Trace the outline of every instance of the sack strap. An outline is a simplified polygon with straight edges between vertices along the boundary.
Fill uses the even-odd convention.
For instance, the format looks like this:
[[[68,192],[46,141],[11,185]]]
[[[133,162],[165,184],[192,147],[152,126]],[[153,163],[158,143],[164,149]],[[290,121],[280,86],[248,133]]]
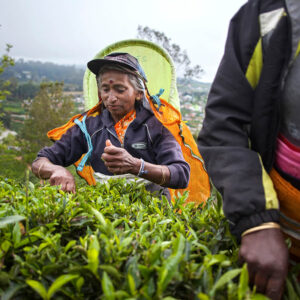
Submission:
[[[155,95],[150,96],[150,98],[154,103],[155,104],[157,105],[157,109],[158,111],[161,105],[162,105],[160,100],[159,97],[163,94],[164,90],[165,89],[160,89],[159,93],[158,93]]]
[[[79,171],[82,171],[86,163],[90,157],[93,150],[93,146],[91,140],[91,138],[87,130],[85,122],[86,118],[86,115],[85,115],[82,120],[82,121],[77,120],[79,119],[75,119],[74,121],[79,127],[84,134],[88,145],[88,152],[85,154],[77,167],[78,172]]]

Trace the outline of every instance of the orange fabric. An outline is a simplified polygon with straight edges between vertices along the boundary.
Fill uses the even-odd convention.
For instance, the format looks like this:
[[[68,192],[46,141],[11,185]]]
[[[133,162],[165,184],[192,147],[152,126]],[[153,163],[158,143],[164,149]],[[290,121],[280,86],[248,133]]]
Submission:
[[[180,112],[176,109],[164,99],[160,99],[162,104],[163,104],[158,111],[147,95],[151,107],[157,119],[172,133],[176,140],[180,145],[185,159],[189,164],[191,169],[189,185],[186,189],[178,189],[180,190],[169,189],[173,200],[178,192],[182,194],[185,190],[190,193],[185,203],[192,202],[198,205],[206,202],[206,201],[210,195],[211,188],[209,178],[205,169],[204,168],[204,164],[196,143],[189,129],[183,121]],[[75,125],[74,119],[78,118],[80,120],[84,117],[81,115],[73,116],[70,121],[61,127],[52,130],[48,132],[48,137],[53,140],[59,140],[64,133],[70,128]],[[82,177],[91,185],[95,185],[96,181],[93,175],[94,171],[91,166],[85,166],[82,172],[76,172]],[[100,103],[88,111],[88,116],[95,116],[101,113],[100,108]],[[74,164],[77,166],[81,159]],[[120,128],[116,128],[117,133]]]
[[[120,142],[123,146],[125,133],[127,129],[130,124],[136,117],[136,111],[134,110],[132,111],[131,111],[127,114],[120,120],[114,126]]]
[[[185,189],[169,189],[173,200],[178,191],[181,195],[184,191],[188,191],[190,193],[185,203],[192,202],[198,205],[205,202],[210,195],[210,190],[211,188],[209,178],[204,166],[203,160],[200,154],[196,143],[189,129],[181,118],[181,113],[166,101],[160,98],[162,105],[158,111],[152,101],[148,98],[150,105],[157,119],[172,133],[176,140],[180,145],[185,159],[189,164],[191,169],[190,174],[190,179],[188,187]]]
[[[275,169],[271,169],[270,176],[273,182],[275,189],[277,193],[280,205],[280,212],[285,216],[299,223],[300,226],[300,191],[283,178],[280,175]],[[294,256],[300,258],[300,239],[298,239],[285,232],[286,237],[290,238],[292,243],[292,248],[291,246],[290,253]],[[285,218],[282,215],[280,221],[283,231],[286,229],[294,232],[300,236],[300,227],[290,222]]]
[[[77,174],[84,179],[90,185],[96,185],[96,181],[94,177],[94,172],[93,168],[89,165],[85,165],[82,170],[83,171],[78,171],[77,168],[81,160],[84,156],[87,153],[84,153],[78,161],[73,164],[75,165]]]
[[[47,135],[49,139],[55,141],[59,140],[62,136],[67,130],[75,125],[74,120],[77,119],[82,120],[84,116],[83,114],[78,114],[74,116],[67,122],[67,123],[61,126],[48,131]],[[87,116],[95,116],[99,114],[100,112],[100,107],[101,103],[100,102],[92,108],[87,112]]]
[[[80,122],[83,118],[85,116],[81,114],[76,114],[78,115],[73,116],[67,123],[60,127],[50,130],[47,134],[48,138],[54,141],[55,141],[59,140],[66,131],[75,125],[74,120],[79,118]],[[86,182],[90,185],[96,185],[96,181],[94,177],[94,171],[92,167],[87,165],[85,165],[82,171],[77,171],[77,174],[87,181]],[[92,108],[87,112],[87,116],[95,116],[99,114],[101,112],[100,109],[101,102],[100,102]],[[75,163],[74,164],[76,168],[85,154],[83,154],[79,160]]]

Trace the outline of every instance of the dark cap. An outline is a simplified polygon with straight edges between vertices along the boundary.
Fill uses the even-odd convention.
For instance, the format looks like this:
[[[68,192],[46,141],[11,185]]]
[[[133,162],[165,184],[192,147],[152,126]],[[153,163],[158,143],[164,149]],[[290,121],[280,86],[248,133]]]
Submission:
[[[136,71],[147,83],[147,79],[145,74],[143,70],[138,61],[138,59],[128,53],[114,52],[106,56],[102,59],[95,59],[88,62],[87,65],[90,71],[94,73],[97,77],[98,76],[100,69],[105,65],[109,63],[117,64],[128,67],[133,70]]]

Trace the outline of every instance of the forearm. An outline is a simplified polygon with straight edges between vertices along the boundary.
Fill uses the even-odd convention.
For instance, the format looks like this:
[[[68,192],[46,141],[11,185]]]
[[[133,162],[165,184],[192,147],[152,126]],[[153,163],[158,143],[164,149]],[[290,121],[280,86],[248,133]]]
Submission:
[[[57,168],[63,168],[63,167],[53,164],[49,159],[45,157],[41,157],[33,162],[32,165],[32,171],[38,178],[43,179],[49,179],[53,173]]]
[[[137,163],[138,169],[138,173],[135,174],[139,176],[146,179],[159,185],[164,186],[168,186],[168,185],[170,181],[170,171],[168,167],[164,165],[157,165],[146,162],[144,162],[143,171],[142,168],[142,160],[139,160],[138,165]],[[136,172],[137,168],[135,168]]]
[[[47,158],[43,157],[40,158],[33,162],[32,166],[32,170],[33,172],[38,178],[43,179],[49,179],[50,184],[53,185],[60,186],[60,188],[64,191],[75,193],[76,188],[75,183],[74,177],[73,176],[68,170],[61,166],[51,163]]]

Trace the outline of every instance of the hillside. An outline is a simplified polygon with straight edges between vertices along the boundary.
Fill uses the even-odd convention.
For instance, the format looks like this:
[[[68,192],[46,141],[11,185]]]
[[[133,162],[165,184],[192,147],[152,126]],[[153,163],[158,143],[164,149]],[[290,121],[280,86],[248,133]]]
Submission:
[[[1,74],[0,79],[6,80],[8,79],[15,78],[19,83],[32,82],[39,83],[43,81],[64,81],[65,87],[74,90],[82,90],[82,83],[83,77],[85,70],[83,66],[79,67],[74,65],[60,65],[53,63],[49,62],[31,61],[24,61],[22,58],[16,61],[14,66],[9,67]]]
[[[66,94],[71,95],[74,99],[75,104],[78,110],[84,110],[84,103],[82,87],[83,78],[85,70],[85,66],[75,66],[59,65],[51,62],[27,61],[21,59],[16,61],[14,66],[7,68],[0,77],[0,80],[10,80],[11,84],[8,88],[11,93],[3,105],[6,116],[2,118],[5,126],[10,129],[19,131],[26,114],[24,107],[24,101],[27,102],[34,98],[39,88],[39,84],[44,81],[53,81],[64,82],[64,90]],[[178,78],[177,83],[179,96],[181,103],[181,111],[183,119],[186,121],[193,134],[197,134],[201,127],[204,114],[204,109],[207,97],[210,87],[210,83],[205,83],[198,81]]]

